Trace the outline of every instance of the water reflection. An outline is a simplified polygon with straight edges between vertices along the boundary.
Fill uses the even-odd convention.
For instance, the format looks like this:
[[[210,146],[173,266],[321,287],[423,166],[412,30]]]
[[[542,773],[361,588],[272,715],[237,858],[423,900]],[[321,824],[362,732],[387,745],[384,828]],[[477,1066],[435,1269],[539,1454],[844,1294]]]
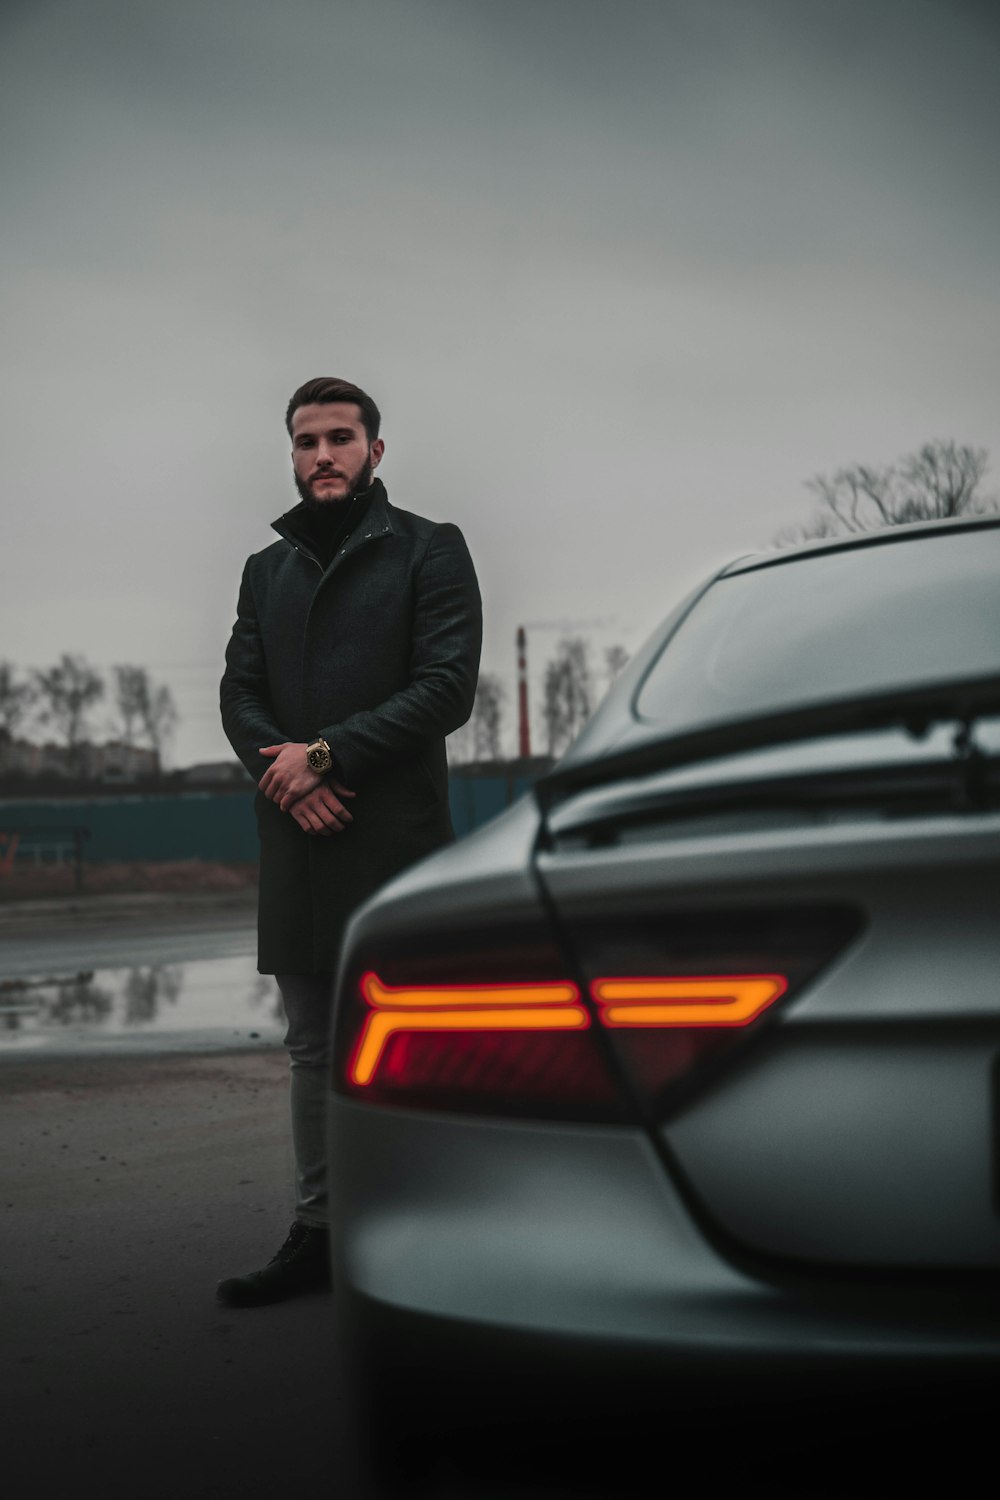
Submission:
[[[255,987],[253,993],[248,997],[252,1008],[262,1007],[273,1021],[284,1026],[285,1020],[281,998],[275,982],[272,976],[257,974],[255,978]]]
[[[183,988],[184,976],[182,967],[178,965],[158,965],[145,968],[130,969],[124,988],[125,1008],[124,1025],[134,1025],[155,1020],[160,1002],[175,1003]]]
[[[258,1040],[279,1040],[284,1031],[280,998],[273,977],[258,975],[252,957],[243,956],[175,964],[158,964],[0,981],[0,1049],[28,1042],[43,1046],[46,1039],[63,1039],[72,1034],[85,1038],[101,1035],[114,1036],[221,1031]]]
[[[113,995],[110,990],[94,982],[93,976],[80,976],[79,978],[57,983],[52,992],[42,994],[40,1008],[45,1024],[52,1026],[63,1026],[83,1024],[103,1024],[113,1011]]]

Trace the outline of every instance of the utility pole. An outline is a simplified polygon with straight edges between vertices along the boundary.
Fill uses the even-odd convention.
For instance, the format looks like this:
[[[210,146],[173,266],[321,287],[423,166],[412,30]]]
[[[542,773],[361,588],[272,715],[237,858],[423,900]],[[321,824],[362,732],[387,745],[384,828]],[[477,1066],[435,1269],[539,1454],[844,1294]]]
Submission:
[[[518,660],[518,751],[520,759],[527,759],[531,757],[528,697],[526,632],[524,626],[518,626],[516,640]]]

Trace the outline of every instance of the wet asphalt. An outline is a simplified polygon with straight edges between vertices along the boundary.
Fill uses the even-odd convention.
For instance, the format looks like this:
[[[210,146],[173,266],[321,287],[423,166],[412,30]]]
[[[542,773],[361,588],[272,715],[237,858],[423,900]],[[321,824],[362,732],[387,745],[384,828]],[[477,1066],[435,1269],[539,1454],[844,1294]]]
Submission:
[[[254,893],[194,893],[189,896],[148,893],[0,903],[0,979],[138,964],[143,965],[254,955],[256,916]]]
[[[252,895],[187,897],[139,895],[0,905],[0,1065],[12,1058],[81,1054],[115,1056],[137,1051],[151,1055],[248,1049],[279,1042],[285,1027],[274,977],[256,973],[255,909]]]
[[[342,1463],[333,1436],[342,1399],[334,1362],[334,1299],[320,1296],[237,1314],[214,1302],[216,1279],[252,1268],[272,1255],[288,1227],[291,1154],[286,1121],[284,1055],[272,1049],[229,1056],[73,1058],[10,1063],[0,1074],[3,1354],[0,1395],[7,1494],[58,1496],[82,1484],[105,1496],[281,1495],[293,1480],[325,1484]]]
[[[276,1033],[223,1050],[210,1029],[194,1029],[138,1050],[109,1035],[68,1049],[56,1039],[0,1050],[0,1399],[4,1492],[11,1497],[60,1497],[80,1489],[103,1497],[276,1496],[319,1485],[349,1497],[356,1490],[340,1428],[343,1402],[337,1369],[334,1298],[321,1294],[269,1308],[234,1312],[213,1299],[216,1280],[263,1264],[281,1243],[291,1218],[292,1159],[286,1097],[286,1061]],[[253,907],[118,902],[75,910],[40,902],[34,911],[0,912],[0,979],[197,961],[253,953]]]

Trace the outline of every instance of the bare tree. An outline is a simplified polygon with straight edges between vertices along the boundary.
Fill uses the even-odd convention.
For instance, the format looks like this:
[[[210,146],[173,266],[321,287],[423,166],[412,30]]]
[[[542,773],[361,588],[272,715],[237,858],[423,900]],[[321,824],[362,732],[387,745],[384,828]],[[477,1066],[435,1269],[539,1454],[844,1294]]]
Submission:
[[[468,721],[446,737],[446,752],[449,766],[470,762],[473,758],[471,723]]]
[[[967,445],[957,446],[953,440],[928,443],[902,461],[900,472],[906,492],[901,520],[944,519],[965,514],[980,514],[997,508],[997,497],[984,495],[980,488],[989,466],[989,453],[985,448],[974,449]]]
[[[506,702],[506,689],[499,673],[480,673],[472,713],[468,722],[447,738],[449,760],[453,763],[461,763],[502,759],[502,734],[504,710]]]
[[[90,707],[104,696],[104,681],[82,656],[67,653],[62,656],[58,664],[49,669],[34,673],[34,685],[42,707],[40,716],[43,723],[51,725],[68,747],[71,767],[78,772],[82,772],[81,750],[87,736],[87,718]]]
[[[14,737],[29,713],[34,699],[34,683],[29,679],[18,681],[15,667],[9,661],[1,661],[0,666],[0,729],[5,730],[10,737]]]
[[[480,675],[470,724],[472,733],[472,753],[475,760],[499,760],[503,757],[501,748],[503,714],[506,698],[506,690],[499,674],[486,672]]]
[[[546,729],[549,754],[560,755],[583,727],[590,715],[593,704],[593,684],[588,644],[581,636],[560,640],[555,656],[546,665],[543,692],[543,713]]]
[[[162,768],[166,748],[172,737],[179,717],[171,691],[168,686],[161,686],[152,691],[148,702],[144,709],[142,720],[144,733],[156,755],[158,768]]]
[[[817,476],[806,484],[820,502],[820,508],[803,526],[780,533],[778,542],[795,542],[870,530],[917,521],[986,513],[997,508],[997,496],[984,494],[981,486],[989,464],[988,450],[936,439],[901,459],[898,464],[880,468],[859,464],[837,470],[832,477]]]
[[[609,686],[617,679],[629,660],[629,654],[623,646],[618,643],[605,649],[604,655],[605,659],[605,665]]]
[[[116,731],[125,745],[131,747],[143,723],[145,709],[150,697],[150,687],[147,669],[131,665],[115,665],[113,669],[114,696],[117,713]]]
[[[115,703],[117,714],[117,726],[124,744],[131,747],[140,735],[145,738],[161,763],[166,745],[171,737],[178,721],[178,712],[170,689],[165,686],[154,687],[146,668],[134,665],[120,664],[113,668]]]

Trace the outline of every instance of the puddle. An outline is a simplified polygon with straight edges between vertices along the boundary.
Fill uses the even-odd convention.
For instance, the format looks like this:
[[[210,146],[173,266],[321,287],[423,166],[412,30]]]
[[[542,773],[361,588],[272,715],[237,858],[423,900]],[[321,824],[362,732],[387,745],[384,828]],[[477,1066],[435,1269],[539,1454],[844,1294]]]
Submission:
[[[280,1042],[286,1025],[274,977],[258,975],[253,957],[242,955],[227,958],[105,969],[0,981],[0,1055],[31,1050],[91,1050],[105,1039],[116,1052],[136,1043],[144,1050],[182,1046],[258,1046]]]

